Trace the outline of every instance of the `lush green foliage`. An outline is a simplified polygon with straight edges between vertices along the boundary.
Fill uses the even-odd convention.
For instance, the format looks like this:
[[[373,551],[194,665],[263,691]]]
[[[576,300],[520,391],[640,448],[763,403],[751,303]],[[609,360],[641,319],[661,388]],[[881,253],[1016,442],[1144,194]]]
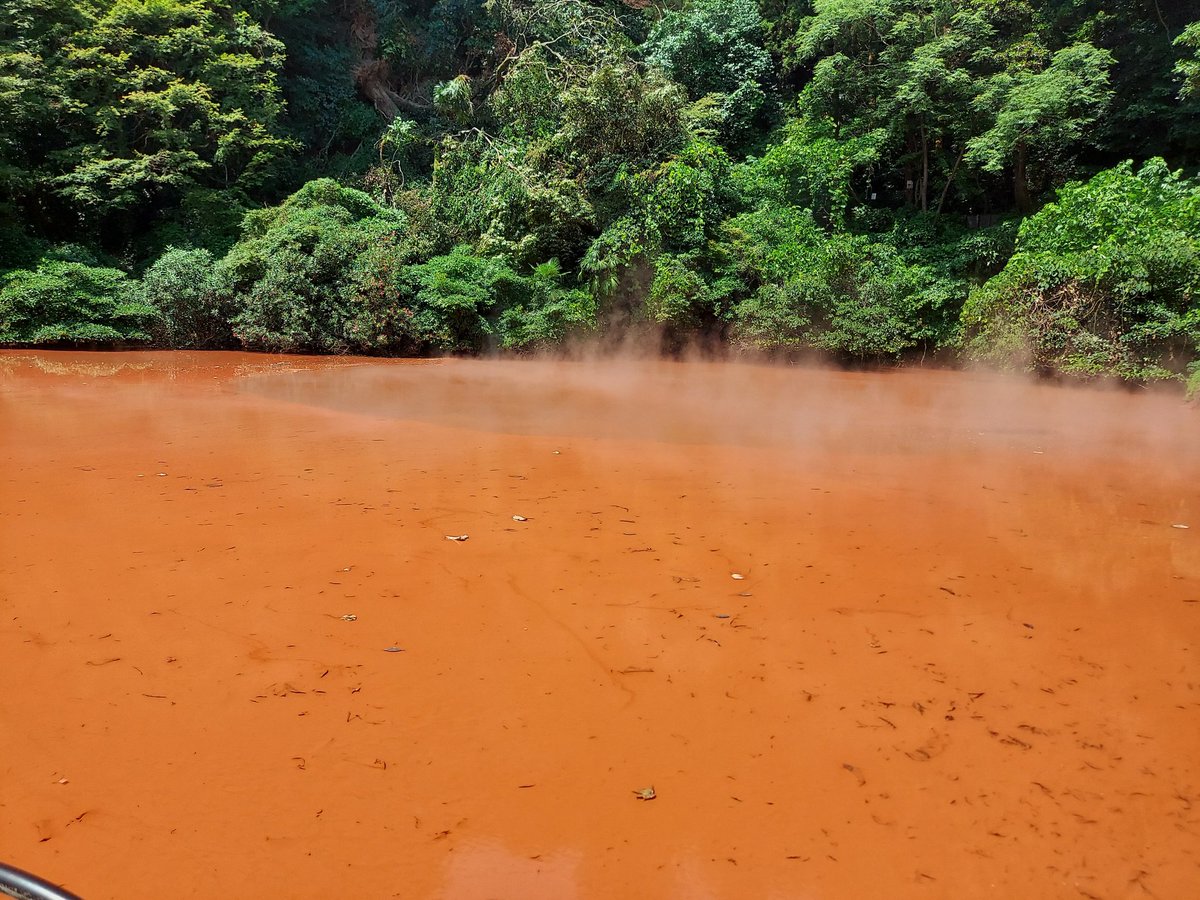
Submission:
[[[168,346],[400,354],[542,348],[594,330],[636,328],[659,336],[668,349],[696,339],[773,353],[818,352],[853,361],[961,354],[1056,372],[1181,379],[1196,360],[1195,183],[1185,176],[1200,167],[1200,22],[1186,4],[1114,4],[1093,0],[590,0],[253,0],[0,0],[0,270],[4,341],[145,339]]]
[[[116,269],[45,257],[35,268],[10,271],[0,284],[0,343],[34,343],[39,344],[150,341],[149,331],[157,317],[157,311],[133,298],[132,286],[124,273]]]
[[[277,127],[283,110],[277,76],[285,53],[282,43],[245,12],[222,0],[0,0],[0,117],[0,183],[24,206],[55,204],[63,217],[54,230],[64,232],[81,222],[112,249],[114,239],[132,240],[139,224],[161,213],[166,222],[186,221],[183,208],[205,202],[195,195],[220,190],[223,206],[241,206],[279,181],[278,172],[292,146]],[[202,244],[203,232],[191,231],[188,237]]]
[[[469,247],[459,246],[450,253],[409,268],[402,275],[403,291],[411,300],[413,337],[425,348],[446,351],[474,351],[497,345],[507,348],[528,348],[560,341],[572,328],[587,327],[595,313],[588,293],[562,288],[558,266],[552,262],[538,267],[529,277],[518,276],[503,260],[478,256]]]
[[[311,182],[279,206],[248,213],[243,228],[243,236],[222,261],[219,276],[224,299],[237,308],[232,320],[234,334],[246,347],[279,351],[345,352],[383,348],[403,336],[403,312],[363,322],[368,304],[352,278],[358,259],[381,244],[395,254],[403,254],[404,215],[379,205],[367,195],[327,179]]]
[[[159,310],[160,316],[155,332],[159,342],[174,348],[220,348],[232,345],[233,337],[229,322],[233,309],[232,299],[215,267],[213,255],[205,249],[189,250],[170,248],[144,272],[134,291],[134,295],[143,305]]]
[[[730,220],[719,251],[723,261],[724,287],[742,299],[731,309],[736,340],[764,350],[817,349],[854,359],[886,358],[941,350],[954,340],[957,315],[969,286],[963,272],[981,261],[987,242],[978,232],[971,236],[938,233],[926,219],[897,223],[890,234],[872,237],[844,232],[829,233],[819,227],[807,210],[764,204],[755,211]]]
[[[731,147],[744,146],[761,134],[775,112],[773,62],[764,47],[764,25],[756,0],[696,0],[677,11],[669,12],[655,25],[644,48],[648,64],[660,67],[687,90],[692,100],[711,97],[718,112],[714,122],[723,141]]]
[[[1200,20],[1191,24],[1176,40],[1176,45],[1190,53],[1176,64],[1176,72],[1182,79],[1181,96],[1190,97],[1200,95]]]
[[[964,312],[969,347],[975,354],[1004,362],[1019,360],[1038,370],[1132,378],[1158,378],[1180,373],[1200,357],[1200,183],[1171,172],[1162,159],[1153,159],[1135,173],[1128,162],[1063,190],[1058,199],[1022,224],[1016,253],[999,275],[974,291]]]
[[[246,347],[279,351],[415,353],[479,351],[491,347],[523,348],[551,343],[593,320],[593,305],[588,293],[564,287],[557,263],[546,263],[522,277],[500,257],[483,255],[463,244],[442,255],[428,256],[429,246],[409,234],[408,218],[399,210],[383,207],[364,193],[324,180],[311,182],[279,206],[248,214],[243,237],[207,277],[194,270],[204,263],[204,255],[177,251],[163,257],[142,279],[156,286],[145,295],[160,304],[176,344],[214,344],[224,340],[220,324],[224,314],[238,340]],[[192,269],[195,280],[190,290],[175,290],[178,277]]]

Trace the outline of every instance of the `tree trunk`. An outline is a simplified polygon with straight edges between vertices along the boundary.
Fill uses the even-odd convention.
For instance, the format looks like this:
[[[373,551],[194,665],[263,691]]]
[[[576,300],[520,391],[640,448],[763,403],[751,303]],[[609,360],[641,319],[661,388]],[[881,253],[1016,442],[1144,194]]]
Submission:
[[[1027,166],[1027,149],[1024,139],[1018,141],[1014,148],[1014,171],[1013,180],[1015,204],[1019,213],[1023,215],[1028,215],[1033,212],[1033,203],[1029,188]]]
[[[917,140],[916,134],[910,130],[906,129],[905,134],[905,146],[907,151],[904,156],[903,168],[905,181],[904,190],[905,205],[909,207],[916,207],[919,202],[918,195],[919,187],[918,183],[919,175],[916,168]]]
[[[389,123],[400,114],[400,106],[413,106],[391,88],[391,74],[387,62],[377,58],[378,42],[376,15],[373,8],[367,2],[360,2],[355,8],[350,27],[350,32],[355,55],[355,63],[352,72],[357,88],[374,106],[379,114]]]
[[[921,211],[928,211],[929,177],[929,158],[928,141],[926,129],[922,124],[921,128],[922,172],[920,187],[921,195]]]
[[[966,152],[965,143],[958,155],[941,194],[936,209],[937,215],[941,214],[951,186],[955,178],[957,172]]]

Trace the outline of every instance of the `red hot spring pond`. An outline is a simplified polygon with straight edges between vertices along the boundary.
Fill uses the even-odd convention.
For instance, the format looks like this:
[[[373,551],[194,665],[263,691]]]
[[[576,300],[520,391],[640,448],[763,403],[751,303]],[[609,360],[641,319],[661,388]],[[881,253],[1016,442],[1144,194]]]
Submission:
[[[1200,415],[1173,396],[1060,388],[964,372],[841,373],[743,365],[317,359],[239,354],[3,352],[0,364],[0,857],[88,898],[747,898],[1194,897],[1200,872]]]

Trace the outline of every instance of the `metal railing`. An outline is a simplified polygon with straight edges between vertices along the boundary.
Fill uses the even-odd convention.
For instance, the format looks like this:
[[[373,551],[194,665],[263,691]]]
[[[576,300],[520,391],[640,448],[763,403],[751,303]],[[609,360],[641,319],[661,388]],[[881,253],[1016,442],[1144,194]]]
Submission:
[[[22,870],[0,863],[0,897],[16,898],[16,900],[82,900],[78,896]]]

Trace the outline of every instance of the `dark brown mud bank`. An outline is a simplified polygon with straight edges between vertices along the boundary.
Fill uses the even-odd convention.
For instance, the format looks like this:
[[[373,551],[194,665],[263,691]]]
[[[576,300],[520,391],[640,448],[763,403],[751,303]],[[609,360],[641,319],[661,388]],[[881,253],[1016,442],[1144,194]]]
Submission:
[[[361,361],[220,354],[58,354],[0,353],[0,858],[64,883],[86,898],[249,897],[557,898],[1191,897],[1200,877],[1200,420],[1174,398],[1059,389],[955,373],[832,373],[738,366]]]

